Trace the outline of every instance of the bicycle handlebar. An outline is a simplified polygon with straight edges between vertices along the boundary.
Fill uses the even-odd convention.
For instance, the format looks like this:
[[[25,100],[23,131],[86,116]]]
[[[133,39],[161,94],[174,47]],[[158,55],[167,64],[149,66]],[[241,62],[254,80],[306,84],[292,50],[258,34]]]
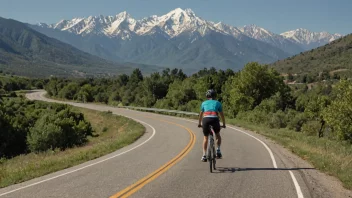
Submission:
[[[226,124],[225,126],[223,125],[219,127],[222,128],[226,128]],[[199,128],[203,127],[201,126],[203,125],[198,125]],[[210,127],[212,127],[211,125]]]

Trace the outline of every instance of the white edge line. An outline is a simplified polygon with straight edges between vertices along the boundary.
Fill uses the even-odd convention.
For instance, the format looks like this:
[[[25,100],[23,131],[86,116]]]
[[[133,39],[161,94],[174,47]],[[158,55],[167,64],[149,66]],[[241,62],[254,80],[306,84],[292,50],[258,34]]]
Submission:
[[[0,197],[17,191],[30,187],[46,182],[63,176],[73,173],[86,168],[99,164],[106,161],[117,157],[133,150],[143,145],[153,138],[156,133],[156,131],[154,127],[142,121],[126,116],[123,116],[132,119],[143,124],[145,124],[149,126],[153,130],[153,134],[146,140],[142,143],[128,150],[118,154],[105,159],[88,165],[59,175],[43,180],[32,184],[15,189],[4,193],[0,194]]]
[[[272,160],[272,161],[274,168],[277,168],[277,164],[274,156],[270,148],[261,140],[252,135],[237,128],[233,127],[227,127],[232,129],[243,133],[255,139],[261,143],[267,150],[269,153]],[[291,170],[289,170],[289,172],[291,176],[292,180],[294,184],[297,195],[298,198],[304,198],[303,194],[300,187],[299,183],[298,183],[296,178]],[[194,123],[196,123],[198,122],[186,119],[174,117],[177,119],[186,121]]]
[[[274,168],[277,168],[277,164],[274,156],[271,150],[263,141],[252,135],[239,129],[232,127],[228,127],[235,130],[236,130],[245,134],[257,140],[258,141],[266,148],[270,155],[273,165]]]
[[[298,183],[292,171],[290,169],[289,172],[293,181],[294,185],[295,186],[298,198],[304,198],[304,197],[299,184]]]

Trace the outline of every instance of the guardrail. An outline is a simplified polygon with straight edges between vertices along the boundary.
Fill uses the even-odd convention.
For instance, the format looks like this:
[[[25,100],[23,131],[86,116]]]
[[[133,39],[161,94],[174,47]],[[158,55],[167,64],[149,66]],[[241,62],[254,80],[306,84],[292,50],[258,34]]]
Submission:
[[[190,112],[174,110],[163,109],[151,108],[139,107],[127,106],[123,106],[119,108],[121,108],[132,109],[148,111],[161,112],[169,113],[173,113],[189,115],[193,115],[198,116],[199,114],[194,112]]]

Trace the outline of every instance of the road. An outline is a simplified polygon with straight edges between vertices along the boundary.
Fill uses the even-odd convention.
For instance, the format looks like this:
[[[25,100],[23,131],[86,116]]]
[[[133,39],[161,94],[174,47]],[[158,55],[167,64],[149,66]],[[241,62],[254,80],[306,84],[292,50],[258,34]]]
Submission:
[[[194,121],[162,115],[117,108],[94,104],[85,104],[61,101],[60,103],[66,103],[76,106],[102,111],[110,110],[114,113],[135,119],[143,124],[146,128],[146,133],[134,143],[106,156],[54,173],[19,184],[0,189],[0,197],[31,197],[35,198],[60,197],[117,197],[118,193],[134,197],[241,197],[300,198],[332,196],[325,191],[313,190],[312,181],[306,176],[309,171],[317,171],[309,167],[297,167],[297,162],[294,157],[287,157],[279,146],[254,133],[229,126],[221,131],[223,139],[222,150],[224,157],[217,161],[218,170],[214,174],[209,173],[208,163],[201,162],[202,150],[201,151],[202,133]],[[43,92],[35,92],[27,95],[28,99],[57,102],[44,97]]]

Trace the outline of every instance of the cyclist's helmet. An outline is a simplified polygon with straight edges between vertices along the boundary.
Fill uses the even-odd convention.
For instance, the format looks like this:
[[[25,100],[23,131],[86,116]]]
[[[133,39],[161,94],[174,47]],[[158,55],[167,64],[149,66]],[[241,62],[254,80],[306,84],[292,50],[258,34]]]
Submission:
[[[208,90],[206,93],[206,97],[209,98],[215,98],[216,94],[216,92],[212,89]]]

